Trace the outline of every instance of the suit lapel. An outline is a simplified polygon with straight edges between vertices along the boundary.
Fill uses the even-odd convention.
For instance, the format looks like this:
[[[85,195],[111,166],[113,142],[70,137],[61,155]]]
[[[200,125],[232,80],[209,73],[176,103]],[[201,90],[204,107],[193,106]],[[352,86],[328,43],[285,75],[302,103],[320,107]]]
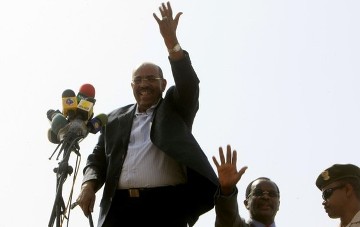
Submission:
[[[135,109],[136,105],[132,106],[127,112],[118,116],[118,130],[119,134],[117,138],[122,140],[122,145],[123,143],[124,148],[127,148],[128,142],[129,142],[130,134],[132,126],[133,118],[135,113]]]

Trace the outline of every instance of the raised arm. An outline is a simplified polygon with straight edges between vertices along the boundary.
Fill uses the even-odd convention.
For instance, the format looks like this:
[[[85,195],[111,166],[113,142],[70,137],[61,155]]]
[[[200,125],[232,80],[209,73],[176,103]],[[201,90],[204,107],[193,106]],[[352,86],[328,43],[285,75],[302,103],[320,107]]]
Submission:
[[[176,33],[177,28],[180,16],[182,15],[182,12],[177,13],[175,17],[173,19],[173,12],[169,1],[165,4],[164,2],[159,8],[160,13],[162,18],[158,17],[154,12],[153,15],[159,26],[160,32],[164,40],[166,46],[168,50],[170,59],[174,61],[184,58],[184,53],[179,44]]]
[[[226,157],[225,159],[224,152],[221,146],[219,149],[220,164],[214,156],[213,160],[217,168],[220,186],[220,192],[216,193],[215,209],[216,213],[215,227],[226,227],[230,226],[243,227],[248,226],[243,218],[240,217],[237,199],[237,194],[236,185],[239,181],[247,168],[246,166],[237,171],[237,165],[236,167],[237,157],[237,153],[235,150],[231,153],[231,146],[227,145]]]

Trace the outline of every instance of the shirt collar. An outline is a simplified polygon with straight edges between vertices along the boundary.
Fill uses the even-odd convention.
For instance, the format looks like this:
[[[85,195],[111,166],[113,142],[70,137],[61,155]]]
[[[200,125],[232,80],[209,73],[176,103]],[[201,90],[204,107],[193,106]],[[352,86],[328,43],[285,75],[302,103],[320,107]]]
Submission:
[[[137,105],[135,113],[135,116],[147,115],[151,115],[154,111],[154,110],[158,105],[161,99],[162,98],[160,98],[157,103],[153,105],[144,112],[139,112],[138,105]]]
[[[252,226],[257,227],[265,227],[267,226],[262,223],[260,223],[260,222],[250,218],[249,223],[252,223]],[[271,224],[270,227],[276,227],[275,222]]]
[[[353,224],[355,224],[360,223],[360,210],[359,210],[350,222],[346,227],[351,226]],[[339,226],[343,226],[341,224],[341,222]]]

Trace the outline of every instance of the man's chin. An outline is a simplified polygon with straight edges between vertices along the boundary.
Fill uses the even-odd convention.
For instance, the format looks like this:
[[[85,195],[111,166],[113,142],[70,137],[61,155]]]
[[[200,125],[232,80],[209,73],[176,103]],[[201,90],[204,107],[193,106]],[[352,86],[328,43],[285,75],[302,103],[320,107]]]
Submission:
[[[262,216],[266,217],[270,217],[274,216],[274,213],[272,209],[260,209],[256,212]]]
[[[139,102],[138,105],[139,109],[143,111],[144,111],[150,108],[153,104],[149,102]]]
[[[328,213],[330,212],[327,213],[330,218],[334,219],[339,218],[339,216],[332,213]]]

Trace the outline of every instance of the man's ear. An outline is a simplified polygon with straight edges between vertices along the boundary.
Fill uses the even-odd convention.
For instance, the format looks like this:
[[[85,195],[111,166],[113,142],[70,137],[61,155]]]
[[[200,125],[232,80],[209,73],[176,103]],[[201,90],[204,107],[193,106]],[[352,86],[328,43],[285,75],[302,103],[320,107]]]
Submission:
[[[247,209],[249,210],[249,203],[247,199],[245,201],[244,199],[244,204]]]
[[[355,192],[353,186],[351,184],[347,183],[348,184],[344,184],[346,185],[344,186],[346,190],[346,195],[349,195],[350,196],[354,194]]]
[[[161,82],[161,91],[164,92],[167,84],[166,78],[165,80],[164,78]]]

